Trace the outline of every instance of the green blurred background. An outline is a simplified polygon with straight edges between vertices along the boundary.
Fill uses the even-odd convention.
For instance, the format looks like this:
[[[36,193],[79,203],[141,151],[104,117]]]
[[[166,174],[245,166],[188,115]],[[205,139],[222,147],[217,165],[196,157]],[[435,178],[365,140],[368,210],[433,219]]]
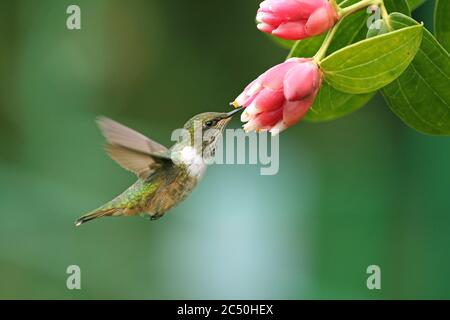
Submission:
[[[107,201],[134,182],[135,177],[119,167],[103,153],[101,136],[93,121],[100,113],[118,120],[168,145],[172,129],[179,127],[192,115],[200,112],[228,110],[228,104],[251,79],[286,56],[286,51],[276,47],[255,28],[254,19],[258,1],[227,0],[151,1],[144,0],[14,1],[0,2],[0,298],[121,299],[167,299],[268,298],[272,299],[349,298],[450,298],[450,138],[423,136],[408,128],[393,115],[379,96],[359,112],[333,122],[320,124],[301,123],[281,134],[280,172],[274,176],[261,176],[257,165],[217,165],[209,168],[202,182],[190,197],[161,220],[149,222],[141,218],[101,219],[78,228],[73,225],[75,218]],[[66,29],[66,8],[74,2],[81,7],[82,29],[74,32]],[[369,291],[366,286],[366,267],[379,264],[382,272],[382,290]],[[81,290],[66,289],[66,267],[73,264],[81,266]],[[414,14],[431,29],[433,0]]]

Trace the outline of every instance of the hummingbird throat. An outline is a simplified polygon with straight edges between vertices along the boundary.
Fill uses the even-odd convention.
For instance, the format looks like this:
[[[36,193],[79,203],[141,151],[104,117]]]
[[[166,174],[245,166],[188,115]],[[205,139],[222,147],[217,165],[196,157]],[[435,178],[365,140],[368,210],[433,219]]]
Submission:
[[[175,163],[179,165],[185,166],[190,176],[197,178],[203,176],[205,169],[206,171],[207,164],[205,160],[194,147],[190,146],[184,146],[181,150],[178,159],[180,163],[176,163],[175,158],[174,161]]]
[[[178,141],[172,148],[172,153],[171,157],[175,164],[187,167],[189,175],[198,178],[202,176],[208,164],[211,163],[214,158],[217,145],[222,136],[223,129],[228,121],[224,121],[224,125],[219,128],[204,128],[201,121],[195,121],[193,127],[188,129],[182,128],[175,130],[172,134],[172,140]]]

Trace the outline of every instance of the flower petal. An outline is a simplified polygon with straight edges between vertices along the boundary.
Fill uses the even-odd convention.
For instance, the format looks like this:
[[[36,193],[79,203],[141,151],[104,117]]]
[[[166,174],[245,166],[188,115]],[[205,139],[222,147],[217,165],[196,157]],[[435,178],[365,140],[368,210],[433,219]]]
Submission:
[[[270,111],[281,107],[284,103],[285,99],[283,90],[276,91],[269,88],[265,88],[258,94],[254,102],[256,109],[260,112]]]
[[[278,135],[279,133],[283,131],[287,128],[283,121],[281,120],[270,129],[270,133],[274,136]]]
[[[319,85],[317,80],[320,78],[319,70],[317,66],[314,62],[304,62],[298,64],[287,72],[286,76],[283,83],[284,85],[284,95],[287,100],[292,101],[299,100],[312,94],[316,90]]]
[[[296,63],[297,60],[291,60],[286,61],[273,67],[268,70],[257,79],[262,85],[263,87],[272,89],[273,90],[281,90],[283,87],[283,81],[286,74]]]
[[[268,33],[271,34],[272,32],[272,31],[276,28],[268,24],[264,23],[259,23],[258,25],[257,23],[257,28],[262,32]]]
[[[278,17],[284,20],[293,20],[304,19],[308,17],[311,13],[309,12],[310,6],[303,6],[299,1],[293,0],[272,1],[274,0],[268,2],[270,2],[268,7],[273,14]]]
[[[314,94],[304,100],[298,101],[287,101],[283,108],[283,122],[286,127],[291,126],[296,123],[304,116],[311,106],[315,98],[315,94]]]
[[[305,27],[306,20],[299,20],[301,21],[290,22],[286,22],[279,25],[279,27],[272,31],[272,34],[280,38],[288,40],[297,40],[306,38],[308,36],[306,32]]]
[[[274,110],[266,112],[261,113],[256,116],[254,120],[258,127],[258,129],[269,129],[273,126],[278,122],[283,119],[283,108],[279,108]]]
[[[330,4],[327,3],[326,5],[320,8],[313,12],[306,23],[305,28],[306,33],[310,36],[314,36],[322,33],[326,31],[333,26],[337,19],[336,13]]]
[[[282,19],[274,15],[274,14],[261,11],[258,11],[256,18],[257,21],[264,24],[267,24],[275,28],[279,26],[283,21]]]

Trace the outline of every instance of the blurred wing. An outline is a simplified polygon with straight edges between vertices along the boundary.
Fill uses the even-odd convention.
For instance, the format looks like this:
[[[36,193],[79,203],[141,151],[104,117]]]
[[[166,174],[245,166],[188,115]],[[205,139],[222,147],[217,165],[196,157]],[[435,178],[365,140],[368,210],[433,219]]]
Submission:
[[[164,146],[150,139],[142,134],[135,131],[115,121],[105,117],[100,117],[97,119],[97,123],[103,134],[108,143],[115,145],[119,145],[130,149],[145,153],[153,153],[164,154],[168,152],[168,149]]]
[[[144,179],[164,164],[171,163],[171,159],[167,148],[153,141],[139,133],[112,120],[102,117],[97,121],[100,128],[107,141],[105,149],[109,156],[121,166],[126,169],[135,173],[139,178]]]
[[[143,153],[120,146],[107,143],[105,149],[109,156],[121,166],[125,169],[135,173],[139,178],[144,179],[148,177],[152,173],[163,165],[165,161],[170,161],[165,158],[160,158],[155,155],[151,155]]]

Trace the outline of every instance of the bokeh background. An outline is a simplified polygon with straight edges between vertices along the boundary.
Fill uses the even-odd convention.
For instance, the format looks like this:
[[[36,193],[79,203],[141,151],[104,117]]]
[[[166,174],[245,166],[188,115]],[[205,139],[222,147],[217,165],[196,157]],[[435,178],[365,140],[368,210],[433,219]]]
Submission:
[[[393,115],[380,97],[354,114],[333,122],[320,124],[302,123],[281,134],[280,171],[276,176],[261,176],[256,165],[217,165],[209,168],[203,181],[189,198],[162,219],[152,223],[138,217],[101,219],[78,228],[72,224],[77,217],[107,201],[134,182],[135,177],[117,166],[102,150],[102,138],[94,122],[95,116],[102,114],[118,120],[169,146],[171,130],[179,127],[195,113],[227,110],[228,104],[250,80],[285,57],[286,51],[275,46],[255,28],[253,17],[259,1],[227,0],[152,1],[144,0],[12,1],[0,1],[0,298],[45,299],[209,299],[230,298],[311,299],[450,298],[450,138],[421,135],[407,127]],[[82,29],[74,32],[66,29],[66,8],[74,2],[81,7]],[[382,290],[369,291],[366,286],[366,267],[379,264],[382,272]],[[81,266],[81,290],[66,289],[66,268],[73,264]],[[433,0],[414,13],[431,30]]]

